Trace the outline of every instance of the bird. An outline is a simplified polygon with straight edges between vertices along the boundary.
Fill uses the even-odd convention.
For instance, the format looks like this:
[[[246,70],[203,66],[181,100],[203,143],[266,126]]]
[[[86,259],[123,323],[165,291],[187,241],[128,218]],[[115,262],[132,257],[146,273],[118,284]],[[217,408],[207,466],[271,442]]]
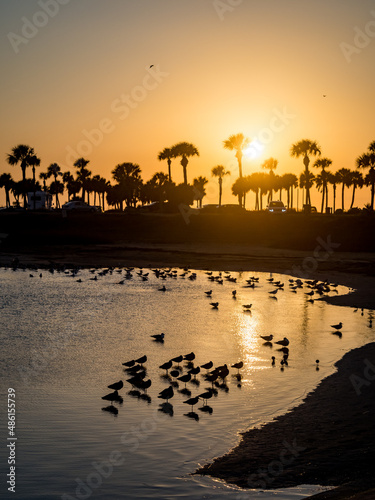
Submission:
[[[191,379],[191,374],[189,373],[184,375],[183,375],[177,378],[177,380],[181,381],[181,382],[185,383],[185,389],[186,387],[186,383],[190,381]]]
[[[243,362],[241,361],[237,363],[236,363],[233,365],[231,365],[232,368],[236,368],[238,371],[239,374],[239,370],[243,367]]]
[[[212,295],[212,290],[207,291],[203,292],[205,293],[207,297],[211,297]]]
[[[271,360],[272,358],[272,366],[275,366],[275,356],[272,356]]]
[[[133,366],[134,366],[135,362],[135,360],[133,360],[126,362],[122,363],[122,365],[127,367],[129,368]]]
[[[158,398],[165,399],[168,403],[168,400],[172,398],[174,395],[173,387],[171,386],[169,386],[169,387],[163,390],[159,393]]]
[[[123,382],[121,379],[120,381],[107,386],[110,389],[114,389],[112,390],[116,391],[120,390],[123,386]]]
[[[339,323],[335,325],[331,325],[331,327],[337,330],[340,330],[341,329],[343,325],[341,321],[340,323]]]
[[[251,309],[252,305],[253,304],[243,304],[243,308],[246,310],[247,310]]]
[[[235,290],[233,290],[232,293],[232,297],[235,298],[236,298],[237,291]]]
[[[203,402],[206,401],[206,405],[208,399],[212,398],[213,394],[213,392],[211,388],[208,388],[206,392],[203,393],[198,396],[199,398],[203,399]]]
[[[197,404],[199,400],[199,396],[191,398],[190,398],[187,400],[182,402],[185,404],[191,405],[192,407],[192,412],[193,410],[193,406]]]
[[[193,368],[192,368],[189,370],[188,371],[189,374],[194,375],[194,378],[196,378],[196,375],[200,373],[200,367],[198,366]]]
[[[261,334],[260,338],[261,338],[267,342],[271,342],[273,340],[273,336],[272,334],[270,335],[262,336]]]
[[[180,371],[176,370],[172,370],[171,372],[170,370],[170,376],[174,378],[176,378],[180,376]]]
[[[183,359],[183,355],[179,355],[179,356],[172,358],[171,361],[174,362],[178,363],[178,365],[182,362],[184,358]]]
[[[219,303],[220,302],[213,302],[209,304],[211,305],[213,309],[218,309]]]
[[[166,288],[164,284],[162,287],[158,289],[158,291],[165,292],[166,290]]]
[[[205,369],[208,370],[212,368],[213,364],[212,360],[211,362],[210,360],[209,362],[202,365],[200,365],[200,367]]]
[[[151,379],[147,379],[149,380],[143,381],[143,380],[139,382],[138,387],[146,392],[149,387],[150,387],[152,383]]]
[[[151,64],[149,68],[152,69],[150,68],[154,67],[153,63],[152,66]]]
[[[154,341],[159,342],[164,342],[164,339],[165,335],[166,334],[163,333],[159,334],[151,335],[151,339],[152,337]]]
[[[161,369],[165,369],[167,374],[168,374],[168,370],[170,369],[172,365],[172,361],[168,361],[158,367]]]
[[[141,365],[147,361],[147,356],[145,355],[141,357],[135,360],[135,361]]]
[[[195,358],[195,354],[196,353],[192,352],[188,354],[186,354],[183,358],[183,359],[189,361],[193,361]]]
[[[287,346],[289,345],[289,341],[285,336],[284,339],[276,342],[275,343],[283,346]]]

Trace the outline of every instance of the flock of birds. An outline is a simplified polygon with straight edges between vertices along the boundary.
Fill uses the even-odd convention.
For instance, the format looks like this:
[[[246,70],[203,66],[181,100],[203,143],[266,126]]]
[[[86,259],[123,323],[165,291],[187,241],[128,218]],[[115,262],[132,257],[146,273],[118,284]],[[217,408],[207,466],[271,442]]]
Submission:
[[[202,405],[198,408],[201,412],[212,414],[214,409],[207,402],[218,395],[219,391],[229,392],[227,380],[230,374],[230,369],[227,364],[215,367],[212,361],[195,365],[196,356],[194,352],[183,355],[178,355],[159,365],[160,377],[169,384],[166,388],[160,391],[157,397],[163,401],[159,406],[159,410],[173,417],[174,409],[170,401],[177,393],[189,398],[182,402],[192,409],[183,415],[199,421],[199,415],[193,410],[201,401]],[[121,363],[127,377],[125,381],[130,389],[126,394],[151,403],[151,396],[146,392],[152,385],[151,379],[147,377],[147,369],[145,365],[148,359],[147,355]],[[102,399],[112,404],[101,409],[117,416],[118,409],[113,403],[122,405],[123,397],[118,393],[125,386],[122,379],[107,386],[112,392],[102,397]],[[241,387],[242,376],[239,372],[245,364],[241,361],[229,366],[237,371],[231,375],[237,381],[237,387]],[[202,381],[209,385],[192,397],[191,388],[199,389]],[[155,335],[151,336],[155,341]]]
[[[203,402],[199,410],[212,414],[213,409],[208,404],[208,400],[217,395],[219,390],[229,391],[227,382],[230,371],[227,364],[214,367],[212,361],[194,366],[195,354],[191,353],[174,357],[161,364],[159,368],[163,371],[163,378],[170,384],[157,395],[163,401],[159,410],[173,416],[173,407],[170,401],[177,392],[188,397],[183,403],[192,408],[186,415],[197,420],[199,415],[193,411],[195,406]],[[180,269],[166,268],[146,269],[130,267],[116,268],[89,268],[89,277],[82,278],[80,267],[67,268],[62,265],[52,265],[43,270],[52,274],[59,273],[74,279],[78,284],[87,281],[99,281],[107,276],[119,276],[114,285],[124,285],[128,280],[138,279],[144,282],[149,281],[151,274],[161,281],[183,279],[193,281],[197,280],[197,273],[187,268]],[[115,404],[122,405],[123,399],[119,392],[129,383],[128,395],[151,402],[151,397],[147,392],[152,384],[146,370],[147,355],[124,362],[123,367],[127,377],[124,384],[123,379],[107,386],[113,391],[101,398],[111,404],[102,409],[116,415],[119,411]],[[337,285],[328,281],[304,280],[297,278],[289,278],[287,283],[274,279],[271,275],[266,282],[273,288],[267,293],[270,299],[275,300],[288,288],[293,294],[303,289],[307,302],[314,303],[317,297],[323,297],[331,292],[338,293]],[[282,357],[279,361],[281,371],[289,364],[289,341],[286,337],[275,341],[274,334],[260,336],[266,346],[276,346]],[[237,284],[237,277],[226,271],[217,273],[206,271],[207,280],[214,285],[222,285],[226,282]],[[30,271],[30,278],[38,277],[42,278],[43,274],[38,267],[23,266],[15,259],[11,267],[14,271],[21,269]],[[254,289],[260,286],[259,277],[251,276],[240,284],[242,288]],[[204,292],[212,309],[219,310],[220,302],[212,298],[216,295],[212,288]],[[241,361],[229,366],[237,371],[233,375],[238,387],[241,387],[241,375],[239,371],[245,364]],[[190,388],[199,386],[202,379],[209,384],[204,391],[192,396]],[[341,338],[343,325],[341,321],[331,326],[333,334]],[[166,339],[164,332],[150,336],[154,342],[163,344]],[[252,315],[253,303],[241,303],[243,313]],[[163,284],[157,287],[157,291],[164,293],[174,289]],[[237,300],[239,295],[237,289],[231,289],[232,300]],[[276,357],[272,356],[270,362],[271,366],[276,366]],[[372,327],[372,316],[369,316],[369,326]],[[319,370],[319,360],[316,359],[316,369]]]

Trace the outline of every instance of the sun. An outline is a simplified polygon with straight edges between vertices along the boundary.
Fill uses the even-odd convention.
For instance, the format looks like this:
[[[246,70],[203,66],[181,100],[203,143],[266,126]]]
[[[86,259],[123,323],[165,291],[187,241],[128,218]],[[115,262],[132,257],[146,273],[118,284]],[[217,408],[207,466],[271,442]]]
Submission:
[[[254,159],[260,156],[263,152],[264,148],[264,144],[262,144],[258,139],[254,139],[250,144],[243,152],[245,156],[251,159]]]

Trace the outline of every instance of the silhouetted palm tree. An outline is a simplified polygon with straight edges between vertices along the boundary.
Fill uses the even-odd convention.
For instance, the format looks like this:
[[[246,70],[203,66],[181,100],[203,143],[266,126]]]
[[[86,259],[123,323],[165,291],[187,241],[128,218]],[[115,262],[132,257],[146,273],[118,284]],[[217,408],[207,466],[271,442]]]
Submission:
[[[309,171],[305,171],[300,174],[299,181],[299,187],[305,190],[306,191],[310,191],[310,190],[314,183],[315,179],[315,177],[313,173]],[[311,204],[310,202],[309,205]]]
[[[188,158],[195,156],[199,156],[199,152],[197,148],[193,144],[185,142],[180,142],[173,146],[171,149],[173,157],[181,157],[180,165],[181,164],[183,168],[184,185],[188,185],[187,178],[187,172]]]
[[[219,207],[221,207],[222,193],[222,188],[223,180],[224,176],[229,175],[230,175],[230,171],[226,171],[224,166],[222,165],[218,165],[214,167],[213,167],[211,171],[212,176],[216,177],[218,178],[219,188]]]
[[[246,197],[246,193],[250,191],[250,183],[248,178],[246,177],[239,177],[234,183],[232,186],[232,193],[233,195],[238,197],[240,206],[243,207],[245,206]]]
[[[298,158],[303,155],[303,161],[305,169],[305,178],[308,178],[310,160],[309,155],[316,156],[321,154],[320,148],[316,141],[312,141],[307,139],[304,139],[292,145],[290,152],[291,156]],[[310,186],[308,181],[305,186],[306,194],[305,201],[306,205],[311,205],[310,192]]]
[[[375,140],[370,145],[367,152],[359,156],[356,161],[357,168],[361,168],[365,169],[369,168],[369,171],[365,178],[366,185],[371,186],[371,197],[370,206],[371,210],[374,210],[375,181]]]
[[[64,193],[64,183],[58,180],[54,180],[49,187],[49,193],[50,191],[51,195],[55,195],[56,205],[55,209],[56,208],[60,208],[60,205],[58,195]]]
[[[83,158],[80,158],[75,161],[74,166],[77,170],[77,181],[80,182],[82,189],[82,201],[85,201],[86,185],[87,181],[90,177],[91,175],[91,171],[90,171],[85,167],[89,164],[89,160],[87,160]]]
[[[139,199],[140,191],[142,185],[141,172],[139,165],[131,163],[121,163],[123,164],[118,164],[112,172],[113,177],[116,182],[118,182],[122,196],[122,199],[120,203],[122,211],[122,202],[125,201],[127,206],[136,206],[137,199]]]
[[[336,177],[337,175],[338,182],[342,184],[342,209],[344,212],[344,191],[345,187],[350,187],[351,183],[351,171],[346,168],[342,168],[336,172]]]
[[[14,182],[10,173],[4,173],[0,175],[0,188],[4,188],[5,189],[6,199],[6,207],[10,207],[10,192],[12,188]]]
[[[46,191],[47,191],[46,181],[49,177],[49,176],[47,172],[41,172],[39,175],[39,177],[42,181],[43,179],[43,190]]]
[[[273,190],[276,190],[276,182],[275,175],[273,171],[274,170],[276,169],[278,164],[278,160],[275,159],[271,157],[271,158],[266,159],[261,166],[265,169],[269,169],[270,182],[270,186],[269,193],[268,202],[272,201],[273,197]]]
[[[291,173],[287,173],[282,176],[284,189],[288,190],[287,191],[287,204],[288,208],[293,208],[293,188],[297,187],[298,185],[298,179],[296,175]]]
[[[25,186],[26,176],[26,169],[34,163],[35,165],[36,158],[35,153],[33,148],[27,145],[21,144],[12,148],[12,152],[7,156],[7,161],[10,165],[15,166],[20,164],[22,173],[22,180]],[[23,193],[23,197],[24,209],[27,205],[26,192],[24,189]]]
[[[204,185],[208,183],[208,181],[206,177],[199,176],[199,177],[194,179],[193,182],[194,194],[194,198],[197,202],[197,208],[202,208],[202,200],[206,193]]]
[[[331,160],[327,158],[318,158],[315,162],[313,166],[321,169],[321,176],[318,181],[319,185],[321,180],[322,194],[321,213],[323,213],[324,209],[324,202],[328,195],[327,192],[327,173],[325,169],[330,167],[331,163],[332,165],[332,160]]]
[[[362,188],[364,184],[364,180],[362,175],[361,172],[357,171],[352,171],[351,174],[351,185],[353,186],[352,197],[350,208],[351,210],[353,207],[355,198],[355,194],[356,188]]]
[[[243,135],[242,133],[238,133],[230,136],[229,138],[223,141],[223,146],[224,148],[232,151],[236,151],[235,155],[237,159],[238,163],[239,173],[239,178],[242,178],[243,174],[242,169],[242,164],[243,150],[250,144],[250,140]],[[242,207],[242,197],[243,196],[239,195],[239,203]]]
[[[167,160],[168,168],[168,174],[169,182],[172,182],[171,173],[171,160],[175,157],[173,153],[172,148],[164,148],[158,155],[158,161]]]
[[[62,194],[64,190],[64,185],[62,185],[62,189],[60,184],[57,184],[57,181],[58,177],[63,175],[61,171],[61,167],[56,163],[53,163],[48,166],[47,173],[48,177],[53,177],[54,179],[54,184],[55,182],[53,189],[51,190],[52,185],[51,183],[50,189],[50,193],[55,195],[55,203],[56,209],[60,207],[59,203],[58,194]]]
[[[336,173],[327,172],[327,206],[328,204],[328,184],[331,184],[333,188],[333,213],[335,213],[336,209],[336,189],[337,185],[339,182],[338,175],[337,177]]]

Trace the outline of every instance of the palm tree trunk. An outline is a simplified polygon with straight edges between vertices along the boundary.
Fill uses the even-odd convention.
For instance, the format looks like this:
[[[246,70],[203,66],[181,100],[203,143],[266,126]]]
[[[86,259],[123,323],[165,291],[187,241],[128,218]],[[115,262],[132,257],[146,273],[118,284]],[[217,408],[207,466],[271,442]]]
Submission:
[[[353,184],[352,200],[351,201],[350,209],[354,208],[353,207],[355,196],[356,184]]]
[[[25,210],[27,206],[27,202],[25,189],[26,173],[26,165],[21,164],[22,173],[23,187],[23,198],[24,208]]]
[[[333,185],[333,213],[335,213],[336,209],[335,210],[336,194],[336,185]]]
[[[371,208],[372,212],[374,208],[374,200],[375,188],[375,184],[373,181],[371,184]]]
[[[328,185],[327,182],[325,187],[326,195],[326,211],[327,213],[328,205]]]
[[[219,207],[221,207],[222,193],[222,179],[223,178],[219,177]]]
[[[325,193],[325,187],[323,183],[322,194],[322,198],[321,209],[321,213],[323,213],[324,209]]]
[[[293,209],[293,184],[291,187],[291,197],[290,204],[290,208]]]
[[[171,159],[169,158],[167,159],[168,167],[168,174],[169,182],[172,182],[171,175]]]
[[[344,192],[345,184],[343,181],[342,190],[342,209],[344,212]]]
[[[5,190],[6,194],[6,207],[10,207],[10,190],[6,188]]]

